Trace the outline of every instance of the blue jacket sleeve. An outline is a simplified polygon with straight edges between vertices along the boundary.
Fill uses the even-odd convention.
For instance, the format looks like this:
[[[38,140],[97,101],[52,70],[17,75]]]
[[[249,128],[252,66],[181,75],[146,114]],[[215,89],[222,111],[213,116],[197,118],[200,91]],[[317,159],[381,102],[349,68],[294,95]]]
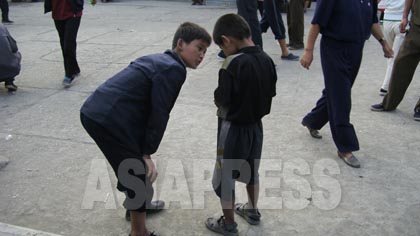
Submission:
[[[186,77],[186,70],[180,67],[173,67],[161,72],[152,78],[152,85],[150,97],[150,112],[145,131],[145,136],[143,146],[143,153],[150,155],[156,152],[163,137],[169,119],[169,115],[175,103]]]

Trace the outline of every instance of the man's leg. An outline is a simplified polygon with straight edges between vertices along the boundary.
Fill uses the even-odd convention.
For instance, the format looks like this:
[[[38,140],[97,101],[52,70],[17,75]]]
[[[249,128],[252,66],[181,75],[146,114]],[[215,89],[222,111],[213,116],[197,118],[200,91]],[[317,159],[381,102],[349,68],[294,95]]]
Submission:
[[[302,0],[290,0],[289,3],[288,14],[288,18],[289,38],[290,45],[292,49],[300,49],[304,47],[303,38],[304,22],[303,18],[304,16],[303,9],[304,1]]]
[[[0,8],[2,12],[2,21],[4,22],[9,21],[8,15],[9,11],[9,6],[7,0],[0,0]]]
[[[80,69],[76,58],[76,52],[77,42],[76,42],[78,31],[80,25],[81,17],[74,17],[66,21],[64,34],[63,51],[65,64],[66,76],[69,77],[73,77],[77,74],[80,73]]]
[[[384,110],[395,110],[399,104],[402,100],[408,87],[411,82],[417,66],[420,60],[420,26],[412,24],[410,31],[406,36],[404,41],[401,46],[398,54],[395,60],[388,92],[385,96],[383,100],[383,104]]]
[[[131,217],[132,218],[131,223],[131,229],[130,236],[144,236],[149,235],[149,233],[146,227],[146,213],[144,212],[130,211]]]
[[[246,20],[250,27],[252,36],[252,39],[255,44],[261,46],[259,47],[263,48],[263,44],[262,39],[260,26],[257,13],[258,9],[258,4],[256,0],[237,0],[236,3],[237,3],[238,13],[240,15]]]

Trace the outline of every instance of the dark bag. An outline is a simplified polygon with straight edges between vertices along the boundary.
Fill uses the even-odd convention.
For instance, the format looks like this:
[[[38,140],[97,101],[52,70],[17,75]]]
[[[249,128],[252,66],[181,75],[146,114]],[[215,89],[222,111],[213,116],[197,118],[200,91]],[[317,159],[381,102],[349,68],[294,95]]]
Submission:
[[[15,40],[11,36],[6,27],[2,24],[0,24],[0,81],[7,79],[13,78],[19,74],[21,69],[21,64],[20,66],[21,59],[21,55],[19,51]]]

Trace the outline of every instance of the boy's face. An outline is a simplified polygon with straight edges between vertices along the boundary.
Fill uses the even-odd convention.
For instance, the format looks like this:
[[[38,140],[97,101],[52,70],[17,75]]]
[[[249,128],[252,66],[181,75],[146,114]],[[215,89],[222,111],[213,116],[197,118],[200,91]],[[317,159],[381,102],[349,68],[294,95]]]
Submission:
[[[186,65],[188,67],[194,69],[196,69],[198,66],[202,61],[209,46],[206,42],[200,39],[198,39],[194,40],[189,43],[184,42],[181,38],[178,42],[176,49],[175,49]]]

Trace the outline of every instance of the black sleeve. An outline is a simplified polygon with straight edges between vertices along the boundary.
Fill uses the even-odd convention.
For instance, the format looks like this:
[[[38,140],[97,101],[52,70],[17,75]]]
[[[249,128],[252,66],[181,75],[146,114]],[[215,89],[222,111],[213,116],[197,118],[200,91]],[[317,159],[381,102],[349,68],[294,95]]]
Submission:
[[[218,86],[215,91],[214,94],[214,100],[217,107],[229,107],[231,100],[232,92],[233,80],[233,76],[231,72],[225,69],[220,69],[219,73]]]
[[[145,132],[145,136],[143,146],[143,153],[150,155],[156,152],[164,135],[169,118],[170,111],[172,110],[181,88],[185,80],[186,74],[185,68],[177,67],[173,67],[158,74],[152,78],[151,99],[151,107]]]

